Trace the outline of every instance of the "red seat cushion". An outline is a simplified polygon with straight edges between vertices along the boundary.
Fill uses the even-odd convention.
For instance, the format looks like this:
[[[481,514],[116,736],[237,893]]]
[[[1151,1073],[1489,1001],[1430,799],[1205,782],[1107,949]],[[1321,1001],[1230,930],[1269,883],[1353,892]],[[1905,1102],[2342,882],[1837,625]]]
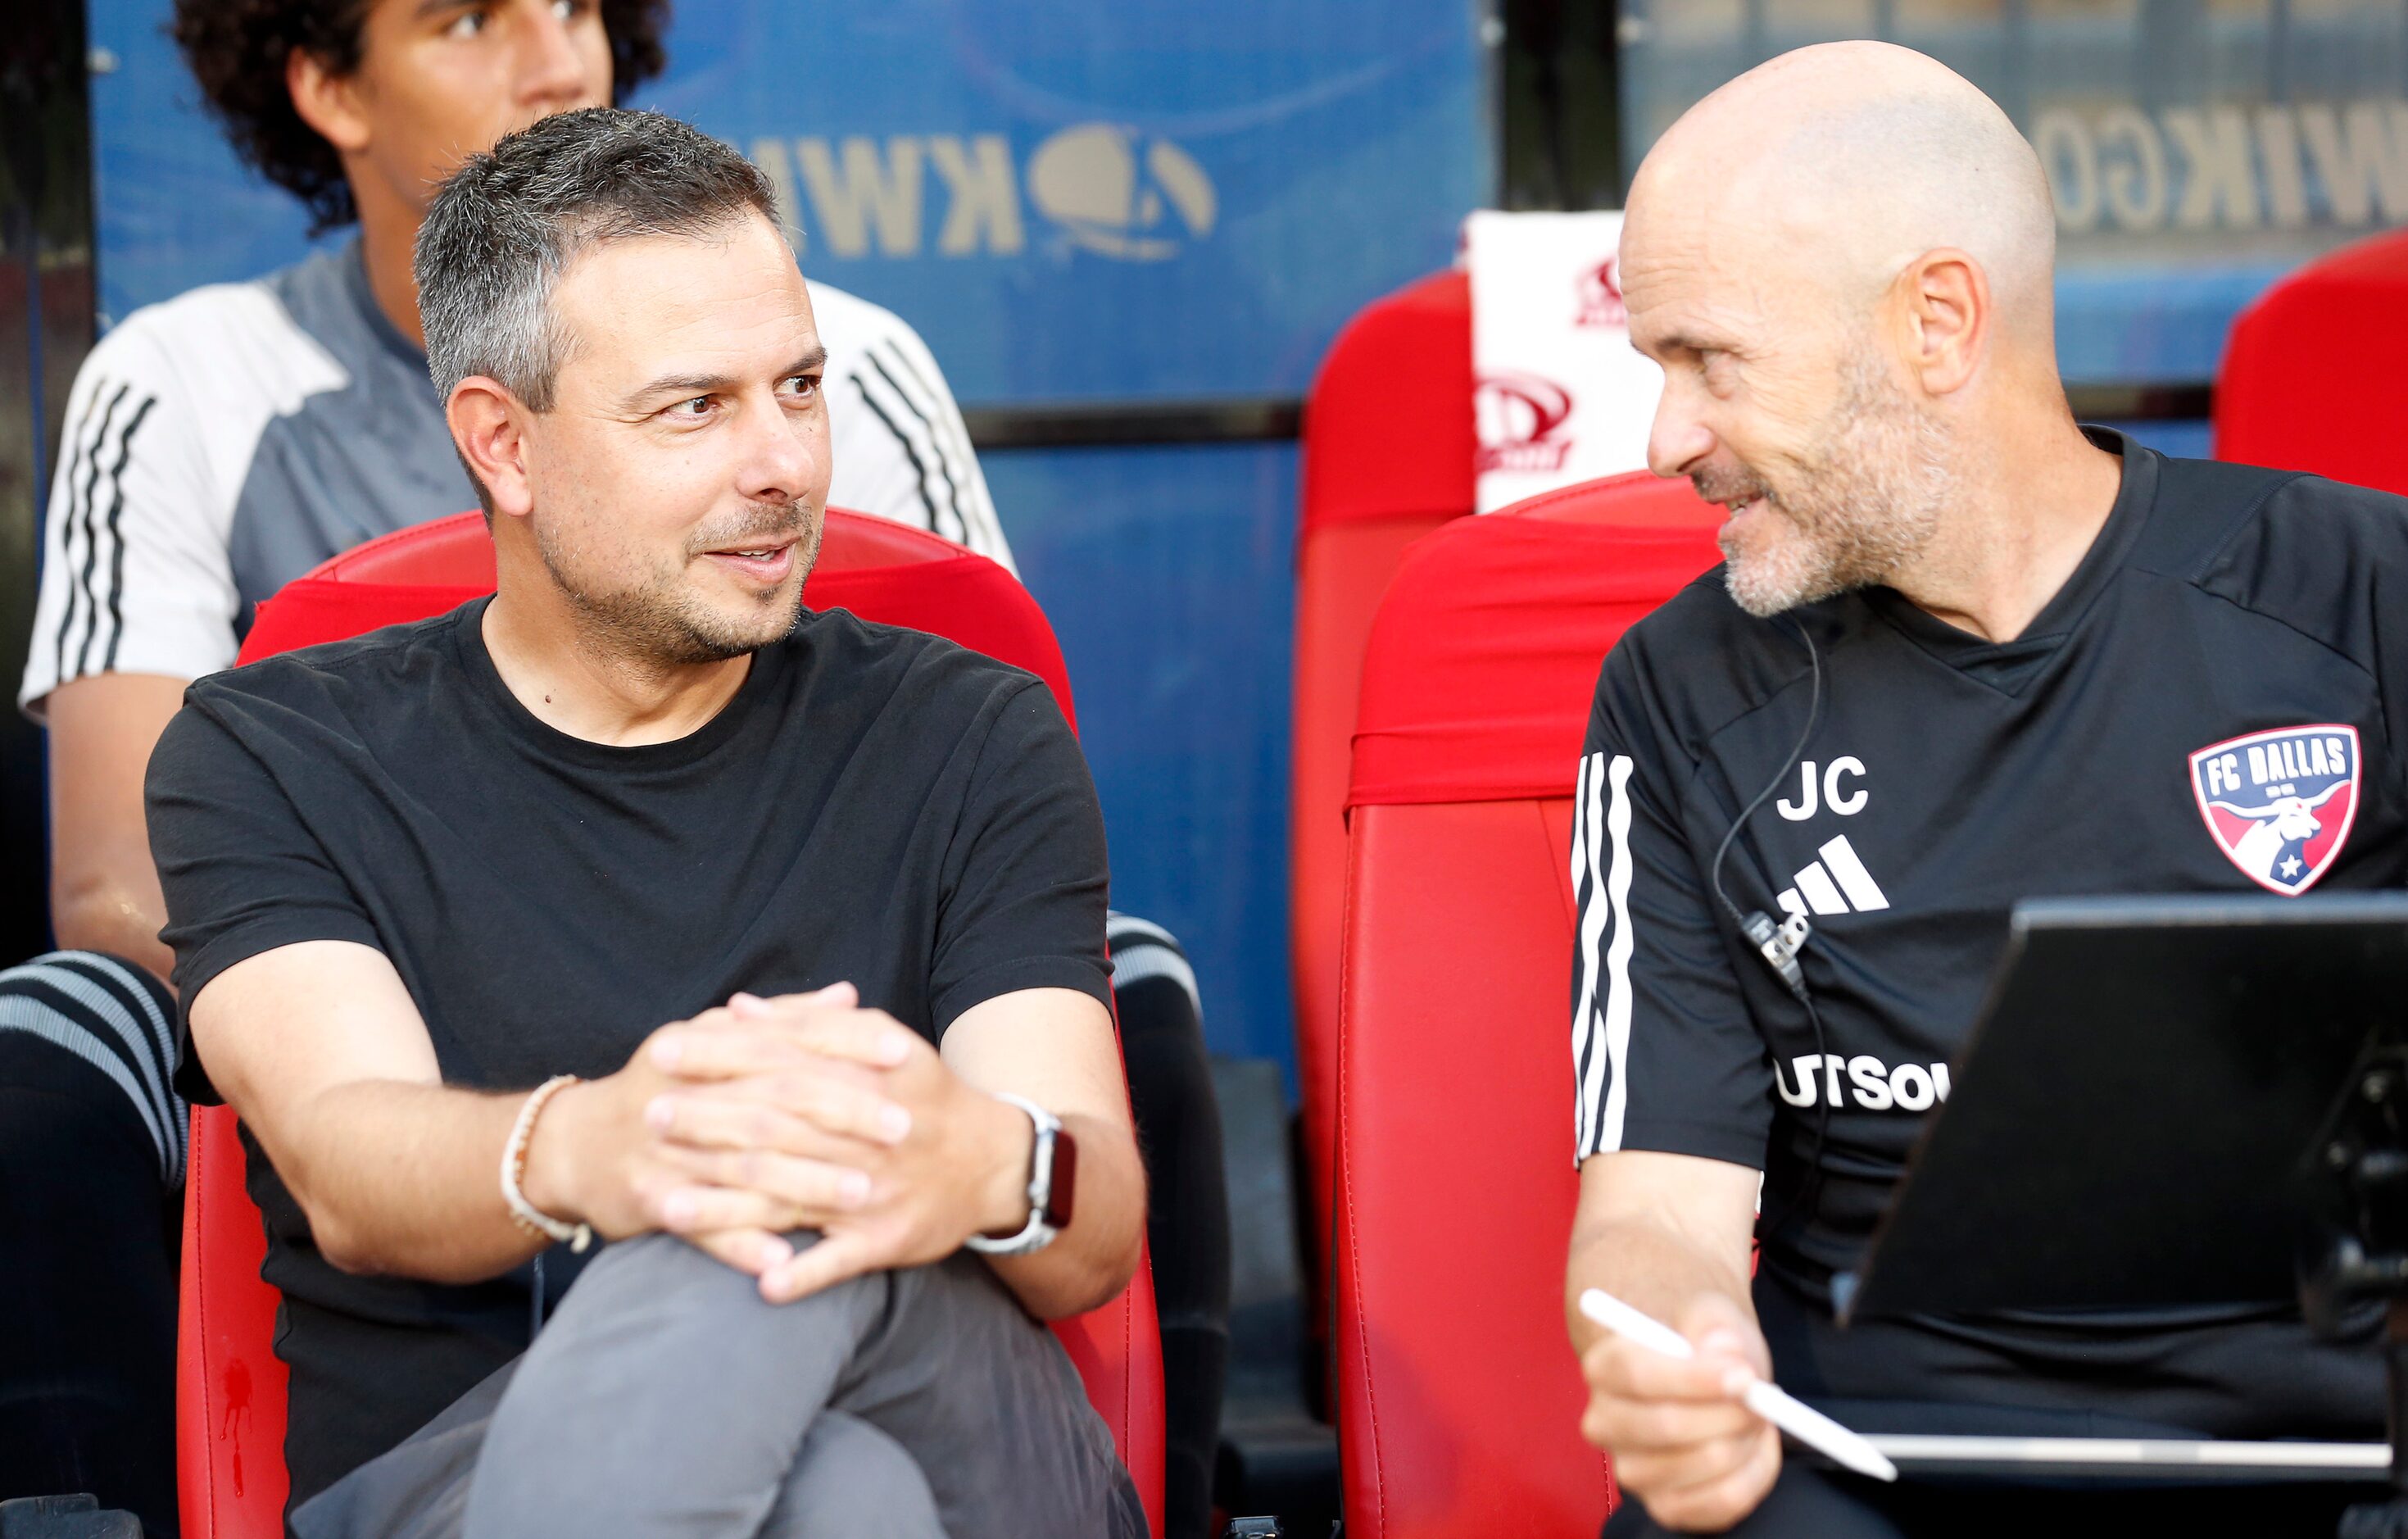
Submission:
[[[2396,493],[2408,493],[2408,438],[2400,428],[2408,416],[2408,385],[2395,370],[2368,363],[2399,356],[2408,346],[2408,231],[2360,241],[2300,268],[2269,289],[2235,320],[2214,393],[2214,453],[2219,459],[2311,472]]]
[[[1562,1272],[1575,1196],[1569,985],[1575,911],[1569,866],[1571,788],[1600,660],[1626,628],[1720,558],[1712,535],[1720,518],[1680,483],[1617,476],[1446,525],[1409,551],[1375,619],[1365,663],[1353,770],[1338,1073],[1336,1353],[1345,1506],[1351,1539],[1435,1539],[1507,1532],[1526,1539],[1592,1539],[1612,1501],[1606,1463],[1577,1433],[1584,1395],[1566,1338]]]
[[[1465,274],[1446,272],[1428,277],[1369,306],[1339,334],[1310,391],[1304,424],[1292,711],[1290,823],[1290,941],[1302,1124],[1317,1278],[1326,1275],[1340,926],[1345,863],[1344,793],[1363,651],[1372,616],[1407,545],[1472,509],[1475,445],[1469,285]]]
[[[279,1294],[258,1276],[265,1247],[260,1218],[244,1185],[245,1157],[230,1110],[194,1106],[191,1118],[178,1350],[179,1504],[186,1539],[273,1539],[282,1533],[287,1369],[272,1349]],[[866,515],[830,509],[821,558],[804,592],[812,608],[846,607],[864,618],[938,633],[1044,677],[1068,717],[1073,709],[1060,651],[1040,610],[1005,569],[946,540]],[[480,514],[465,513],[388,536],[330,561],[264,603],[242,649],[242,662],[440,613],[493,589],[493,549]],[[1159,1336],[1149,1265],[1141,1263],[1128,1289],[1106,1307],[1054,1327],[1134,1477],[1154,1530],[1161,1531],[1165,1424]]]

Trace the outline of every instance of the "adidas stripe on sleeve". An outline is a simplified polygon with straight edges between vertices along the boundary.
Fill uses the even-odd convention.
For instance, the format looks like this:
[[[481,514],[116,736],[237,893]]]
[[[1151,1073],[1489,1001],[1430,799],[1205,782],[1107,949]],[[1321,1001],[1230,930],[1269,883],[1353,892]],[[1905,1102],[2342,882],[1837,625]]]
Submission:
[[[1576,1160],[1626,1149],[1687,1154],[1761,1169],[1774,1087],[1770,1059],[1732,971],[1732,955],[1719,928],[1682,814],[1670,756],[1653,740],[1646,712],[1625,707],[1634,674],[1619,653],[1605,665],[1576,781],[1569,871],[1576,915],[1571,981],[1571,1054]]]
[[[810,286],[816,318],[829,358],[825,378],[835,465],[831,503],[930,530],[1015,570],[1014,563],[958,406],[931,353],[913,329],[888,310],[820,284]]]
[[[19,703],[38,715],[42,699],[60,683],[101,672],[144,672],[188,679],[229,666],[235,656],[238,598],[226,547],[226,507],[208,459],[207,409],[185,388],[150,325],[129,323],[110,334],[87,358],[71,395],[45,516],[39,596]]]

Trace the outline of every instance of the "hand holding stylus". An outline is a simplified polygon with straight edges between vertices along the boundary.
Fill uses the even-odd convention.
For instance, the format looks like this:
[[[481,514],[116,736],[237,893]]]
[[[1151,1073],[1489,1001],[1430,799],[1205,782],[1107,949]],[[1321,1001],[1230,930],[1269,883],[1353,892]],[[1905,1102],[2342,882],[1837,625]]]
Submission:
[[[1765,1379],[1751,1377],[1740,1398],[1748,1409],[1848,1469],[1885,1481],[1895,1481],[1899,1473],[1893,1463],[1856,1433],[1799,1402]],[[1690,1342],[1669,1327],[1601,1289],[1588,1288],[1580,1298],[1583,1315],[1619,1335],[1661,1355],[1684,1359],[1696,1356]]]

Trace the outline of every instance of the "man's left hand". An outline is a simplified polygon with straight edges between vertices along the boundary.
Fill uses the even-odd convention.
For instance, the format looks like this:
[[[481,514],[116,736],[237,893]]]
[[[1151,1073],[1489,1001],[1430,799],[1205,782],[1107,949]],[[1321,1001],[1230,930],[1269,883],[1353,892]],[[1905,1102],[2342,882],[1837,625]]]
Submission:
[[[867,1272],[925,1264],[952,1254],[972,1233],[1013,1231],[1025,1222],[1034,1132],[1026,1114],[961,1081],[924,1040],[882,1012],[857,1007],[847,991],[763,1000],[741,994],[730,1001],[730,1014],[759,1029],[725,1031],[680,1043],[667,1071],[682,1086],[655,1103],[665,1141],[683,1147],[698,1189],[684,1209],[724,1217],[752,1187],[764,1161],[802,1156],[859,1170],[869,1184],[862,1200],[817,1217],[823,1239],[761,1274],[760,1290],[770,1302],[786,1302]],[[869,1085],[909,1122],[899,1138],[864,1137],[865,1100],[857,1090]],[[821,1082],[842,1086],[847,1095],[822,1094]]]

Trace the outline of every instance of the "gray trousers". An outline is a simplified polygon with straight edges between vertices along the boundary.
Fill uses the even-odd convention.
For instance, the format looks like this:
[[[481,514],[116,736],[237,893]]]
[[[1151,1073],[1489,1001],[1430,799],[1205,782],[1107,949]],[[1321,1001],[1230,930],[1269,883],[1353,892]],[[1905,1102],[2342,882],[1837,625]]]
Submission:
[[[873,1273],[782,1307],[763,1302],[750,1279],[669,1236],[614,1244],[585,1269],[533,1346],[396,1448],[355,1471],[291,1515],[299,1539],[544,1539],[549,1536],[951,1539],[1144,1539],[1148,1530],[1133,1486],[1064,1351],[972,1254],[906,1271]]]

